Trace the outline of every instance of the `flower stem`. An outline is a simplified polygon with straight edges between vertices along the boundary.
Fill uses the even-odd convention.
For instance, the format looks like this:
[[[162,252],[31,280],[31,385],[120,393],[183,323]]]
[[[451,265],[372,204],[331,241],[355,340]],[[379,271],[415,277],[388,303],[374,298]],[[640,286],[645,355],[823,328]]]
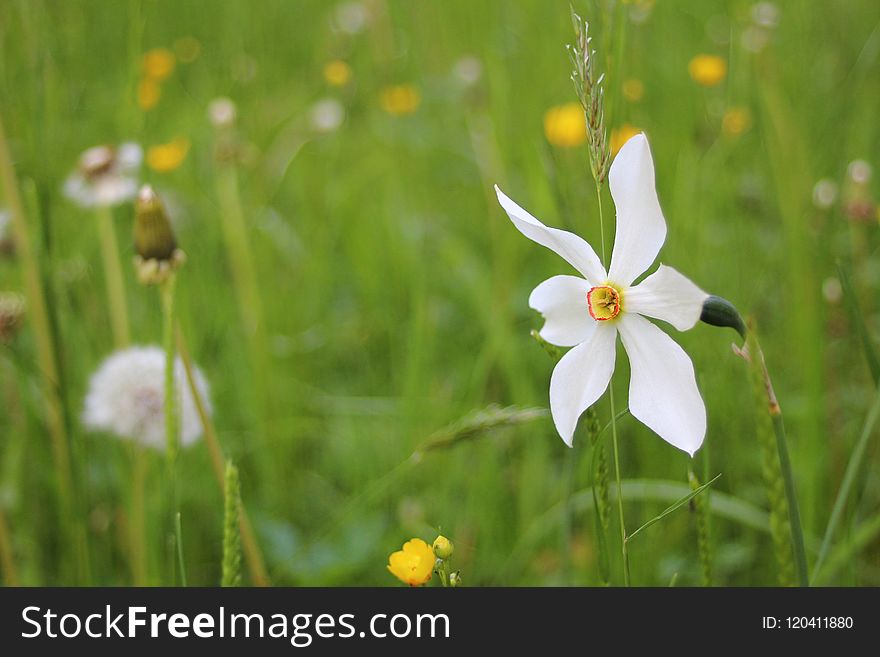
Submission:
[[[116,348],[122,348],[130,344],[130,332],[123,274],[119,256],[118,242],[114,222],[112,208],[108,206],[100,206],[97,211],[100,241],[104,268],[106,289],[113,333]]]
[[[148,456],[142,447],[136,445],[132,457],[133,462],[130,539],[131,565],[134,585],[141,587],[147,585],[145,502],[145,480],[148,460]]]
[[[184,557],[183,552],[181,514],[178,510],[175,515],[175,542],[178,562],[179,574],[181,586],[186,587],[187,585],[187,581]]]
[[[173,272],[160,288],[163,317],[163,347],[166,355],[164,385],[164,404],[166,439],[166,454],[170,468],[172,467],[176,459],[178,447],[176,401],[175,379],[174,308],[174,298],[175,276]]]

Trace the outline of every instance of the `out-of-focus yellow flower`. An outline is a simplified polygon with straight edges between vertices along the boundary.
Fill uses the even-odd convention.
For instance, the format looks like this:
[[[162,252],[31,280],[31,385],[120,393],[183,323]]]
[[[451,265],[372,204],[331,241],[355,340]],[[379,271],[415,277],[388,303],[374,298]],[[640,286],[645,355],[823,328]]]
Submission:
[[[612,155],[616,155],[622,146],[630,139],[638,134],[642,132],[639,128],[627,123],[618,128],[612,129],[610,141]]]
[[[626,79],[622,85],[622,89],[625,99],[631,102],[638,102],[644,97],[644,85],[642,81],[637,79]]]
[[[434,551],[423,539],[415,538],[404,544],[401,551],[394,552],[390,555],[387,567],[390,572],[404,583],[413,586],[419,586],[428,582],[431,578],[435,561]]]
[[[150,78],[141,79],[137,88],[137,99],[138,105],[142,110],[146,111],[151,109],[157,105],[161,96],[161,89],[159,83]]]
[[[146,52],[143,56],[142,61],[142,66],[144,77],[160,82],[168,78],[174,70],[176,61],[173,53],[169,50],[165,48],[156,48]]]
[[[418,108],[421,102],[421,96],[417,88],[411,85],[394,85],[385,88],[381,91],[380,98],[380,105],[384,111],[393,116],[400,116],[414,113]]]
[[[725,135],[730,136],[737,136],[747,131],[751,126],[751,114],[747,108],[735,107],[727,110],[724,115],[722,121],[722,130]]]
[[[190,145],[189,140],[183,137],[179,137],[168,143],[156,145],[151,147],[147,150],[146,159],[148,166],[155,171],[162,173],[173,171],[179,167],[185,159],[188,153]]]
[[[188,36],[177,39],[174,43],[174,50],[179,61],[183,63],[190,63],[194,61],[199,57],[201,50],[201,44],[199,40],[191,36]]]
[[[552,107],[544,113],[544,127],[545,135],[549,143],[561,147],[574,147],[583,144],[587,138],[586,124],[583,109],[579,103],[573,102]]]
[[[727,63],[723,58],[714,55],[700,54],[690,60],[688,68],[691,78],[700,85],[709,87],[718,85],[725,78],[727,71]]]
[[[350,80],[352,75],[352,71],[349,65],[345,62],[341,60],[332,60],[325,65],[323,69],[323,74],[326,82],[332,86],[340,87],[346,85]]]

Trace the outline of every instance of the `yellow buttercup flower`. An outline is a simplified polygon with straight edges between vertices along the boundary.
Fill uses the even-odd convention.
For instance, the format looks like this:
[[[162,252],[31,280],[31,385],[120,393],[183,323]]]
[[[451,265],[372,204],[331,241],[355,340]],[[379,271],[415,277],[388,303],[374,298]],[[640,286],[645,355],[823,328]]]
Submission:
[[[722,130],[725,135],[730,136],[737,136],[743,133],[749,129],[751,125],[751,116],[747,108],[731,108],[725,112],[722,121]]]
[[[346,85],[350,80],[352,75],[352,71],[349,65],[345,62],[341,60],[332,60],[325,65],[323,69],[323,74],[326,82],[332,86],[340,87]]]
[[[161,173],[169,172],[175,170],[182,164],[186,157],[190,146],[189,140],[183,137],[179,137],[168,143],[152,146],[147,151],[146,160],[149,167],[154,170]]]
[[[142,60],[142,67],[144,76],[155,81],[160,82],[169,77],[174,70],[176,62],[174,54],[169,50],[165,48],[156,48],[144,53]]]
[[[544,127],[545,135],[549,143],[561,147],[574,147],[583,144],[587,138],[586,124],[583,110],[580,104],[573,102],[552,107],[544,113]]]
[[[400,116],[414,113],[418,108],[421,102],[421,96],[417,88],[411,85],[395,85],[384,88],[380,95],[380,105],[385,112],[393,116]]]
[[[628,140],[641,132],[639,128],[627,123],[618,128],[613,129],[611,132],[610,145],[611,145],[612,155],[615,155]]]
[[[632,102],[638,102],[644,95],[644,84],[641,80],[635,79],[626,79],[622,86],[622,91],[626,100]]]
[[[700,54],[691,59],[688,68],[691,78],[700,85],[709,87],[718,85],[726,77],[727,69],[727,63],[723,58],[714,55]]]
[[[151,109],[157,105],[161,96],[161,87],[156,81],[150,78],[140,80],[137,89],[137,99],[138,105],[142,110],[146,111]]]
[[[404,543],[401,551],[394,552],[390,555],[387,567],[392,574],[409,586],[419,586],[428,582],[431,578],[435,561],[434,553],[431,547],[424,541],[418,537]]]

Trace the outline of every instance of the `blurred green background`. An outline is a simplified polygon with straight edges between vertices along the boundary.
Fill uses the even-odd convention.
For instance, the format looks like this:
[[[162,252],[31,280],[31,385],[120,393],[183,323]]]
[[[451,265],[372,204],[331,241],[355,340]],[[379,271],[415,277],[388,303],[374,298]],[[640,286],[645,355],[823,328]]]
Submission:
[[[431,541],[439,530],[456,542],[455,564],[467,585],[598,584],[588,441],[579,429],[573,451],[564,447],[548,417],[480,433],[471,440],[406,462],[418,445],[476,409],[488,406],[546,407],[552,362],[528,334],[542,322],[526,305],[531,288],[568,265],[516,232],[493,197],[494,182],[547,224],[576,231],[598,246],[599,227],[586,147],[549,144],[543,126],[547,110],[575,100],[564,45],[573,39],[568,2],[463,0],[330,2],[230,1],[61,2],[8,0],[0,4],[0,108],[53,316],[78,499],[73,514],[88,538],[87,568],[75,565],[65,537],[29,322],[0,351],[0,502],[7,524],[7,554],[23,584],[130,584],[132,579],[130,536],[131,445],[84,430],[80,417],[90,375],[113,348],[94,211],[80,209],[60,192],[81,151],[96,144],[136,141],[149,153],[140,177],[164,197],[188,261],[178,279],[178,311],[193,356],[208,378],[220,442],[242,471],[242,494],[275,585],[393,585],[386,556],[414,535]],[[669,234],[660,258],[755,318],[786,421],[810,555],[823,533],[848,459],[874,397],[874,386],[838,279],[837,260],[850,270],[873,343],[880,339],[880,243],[870,170],[880,151],[880,5],[870,0],[843,3],[661,2],[575,2],[575,9],[589,21],[606,83],[609,128],[633,126],[649,135]],[[702,477],[723,473],[712,489],[734,509],[712,518],[715,584],[773,585],[776,575],[747,368],[730,350],[736,333],[702,325],[675,337],[692,357],[709,416],[707,441],[693,462],[630,417],[619,422],[623,478],[633,481],[625,506],[630,530],[653,517],[686,490],[689,465]],[[217,584],[220,574],[223,501],[202,442],[181,454],[181,511],[189,583]],[[823,581],[845,585],[880,585],[880,485],[877,442],[872,440],[834,543],[839,557]],[[634,584],[700,583],[694,514],[686,506],[632,540],[629,550]],[[236,202],[236,188],[263,305],[263,321],[253,336],[244,329],[232,260],[220,219]],[[156,291],[138,285],[130,264],[131,204],[114,208],[135,344],[159,343],[161,319]],[[164,505],[164,458],[151,452],[147,477],[148,583],[169,582]],[[207,109],[216,97],[230,97],[238,108],[235,127],[216,130]],[[20,258],[0,255],[0,290],[22,291]],[[727,66],[718,80],[704,80],[691,61],[699,54],[718,56]],[[156,48],[175,64],[166,78],[154,81],[142,58]],[[621,357],[614,382],[619,409],[628,387],[627,360]],[[603,426],[610,416],[605,398],[597,406]],[[574,491],[571,514],[562,512],[568,489]],[[171,157],[149,147],[172,143]],[[616,559],[617,529],[607,534]]]

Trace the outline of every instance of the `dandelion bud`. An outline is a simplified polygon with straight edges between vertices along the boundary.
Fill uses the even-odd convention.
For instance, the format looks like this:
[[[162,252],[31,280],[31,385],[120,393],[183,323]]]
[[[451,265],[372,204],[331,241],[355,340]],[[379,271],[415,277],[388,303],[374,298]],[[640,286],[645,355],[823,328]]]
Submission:
[[[17,293],[4,292],[0,294],[0,343],[7,343],[12,340],[20,328],[22,324],[25,312],[25,302],[23,296]]]
[[[149,185],[145,185],[140,190],[137,201],[134,234],[135,250],[136,254],[135,263],[139,280],[145,284],[158,284],[164,282],[170,274],[182,265],[185,259],[184,253],[177,247],[173,232],[165,209],[160,199]]]
[[[711,294],[704,302],[700,319],[703,322],[714,326],[734,328],[744,339],[746,334],[746,327],[742,318],[734,306],[727,300]]]
[[[435,540],[432,547],[435,555],[438,559],[445,560],[450,558],[454,551],[454,545],[449,539],[444,536],[440,535]]]

